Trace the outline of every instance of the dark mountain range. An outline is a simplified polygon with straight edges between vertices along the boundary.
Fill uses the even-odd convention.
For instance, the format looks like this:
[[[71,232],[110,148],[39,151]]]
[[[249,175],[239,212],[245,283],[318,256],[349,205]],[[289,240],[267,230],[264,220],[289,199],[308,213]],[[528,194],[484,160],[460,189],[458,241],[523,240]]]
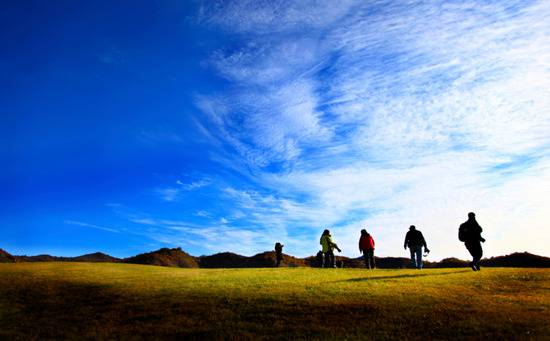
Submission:
[[[528,253],[527,251],[522,253],[514,253],[509,255],[503,256],[494,257],[487,259],[481,260],[481,265],[489,267],[522,267],[539,268],[550,267],[550,258],[540,256]]]
[[[72,257],[58,257],[45,254],[40,254],[42,255],[28,256],[25,255],[21,256],[15,256],[17,262],[44,262],[65,261],[71,261]]]
[[[12,263],[16,262],[16,258],[4,250],[2,249],[0,249],[0,263]]]
[[[100,252],[74,257],[59,257],[48,255],[26,256],[14,256],[0,248],[0,263],[27,262],[47,262],[54,261],[77,262],[119,262],[137,264],[189,268],[253,268],[274,267],[276,263],[275,251],[268,251],[249,257],[227,252],[206,256],[194,257],[185,252],[180,248],[163,248],[158,250],[123,259],[116,258]],[[550,267],[550,258],[524,252],[502,256],[483,259],[481,265],[487,267],[527,267],[531,268]],[[284,254],[281,267],[319,267],[319,259],[315,256],[299,258]],[[410,259],[401,257],[375,257],[377,268],[408,268],[410,264]],[[454,258],[446,258],[438,262],[425,262],[425,268],[445,268],[468,267],[470,262]],[[364,268],[364,263],[362,257],[354,258],[336,256],[337,265],[347,268]]]
[[[96,252],[96,253],[87,254],[80,256],[71,258],[72,261],[79,262],[118,262],[121,260],[118,258],[116,258],[106,254],[100,252]]]
[[[124,259],[121,262],[127,263],[149,265],[153,265],[186,268],[199,268],[197,258],[190,255],[185,252],[180,248],[175,248],[171,249],[167,248],[162,248],[156,251],[136,255],[136,256]]]

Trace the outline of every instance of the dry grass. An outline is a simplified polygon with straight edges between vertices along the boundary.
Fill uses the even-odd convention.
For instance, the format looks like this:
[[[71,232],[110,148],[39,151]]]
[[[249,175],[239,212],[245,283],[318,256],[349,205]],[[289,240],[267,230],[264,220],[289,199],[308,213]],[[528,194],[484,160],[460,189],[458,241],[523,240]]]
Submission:
[[[228,339],[277,339],[281,338],[348,339],[495,338],[550,338],[550,269],[483,269],[480,273],[463,269],[387,270],[288,268],[276,269],[185,269],[123,264],[89,263],[21,263],[17,264],[0,264],[0,339],[107,338],[139,339],[148,338]]]

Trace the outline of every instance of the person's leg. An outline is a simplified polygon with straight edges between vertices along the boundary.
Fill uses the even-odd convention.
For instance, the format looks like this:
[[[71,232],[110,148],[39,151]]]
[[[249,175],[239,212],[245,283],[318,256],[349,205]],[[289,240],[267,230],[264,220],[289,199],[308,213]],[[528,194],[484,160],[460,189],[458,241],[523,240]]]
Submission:
[[[473,249],[474,252],[473,257],[473,263],[477,270],[479,271],[480,269],[479,263],[482,257],[483,253],[481,244],[479,241],[475,243]]]
[[[365,267],[368,268],[369,268],[368,252],[367,250],[363,250],[363,258],[365,263]]]
[[[335,258],[333,250],[329,250],[329,254],[330,262],[329,264],[331,268],[335,268],[336,266],[335,262]]]
[[[415,250],[414,247],[409,246],[411,261],[411,262],[414,268],[415,266],[416,268]]]
[[[479,248],[482,246],[478,244],[480,243],[478,242],[472,241],[468,241],[463,244],[467,247],[466,248],[472,257],[472,261],[470,262],[470,266],[472,270],[477,271],[478,269],[479,264],[478,263],[481,258],[481,255],[479,255]]]
[[[322,267],[324,268],[328,268],[328,264],[329,260],[328,252],[323,252]]]
[[[418,247],[416,250],[417,270],[418,269],[420,269],[421,270],[423,266],[422,255],[422,247]]]
[[[469,252],[473,258],[471,263],[470,264],[470,268],[471,266],[472,270],[477,271],[476,261],[477,255],[475,242],[470,241],[466,241],[465,244],[466,247]]]
[[[371,269],[374,269],[376,267],[375,263],[374,254],[374,250],[369,250],[370,266]]]

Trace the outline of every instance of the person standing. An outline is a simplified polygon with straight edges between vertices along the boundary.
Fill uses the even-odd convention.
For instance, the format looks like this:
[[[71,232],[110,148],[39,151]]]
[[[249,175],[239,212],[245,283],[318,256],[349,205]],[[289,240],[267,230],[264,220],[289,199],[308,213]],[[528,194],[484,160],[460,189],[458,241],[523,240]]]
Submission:
[[[426,242],[422,233],[413,225],[411,225],[406,235],[404,244],[404,248],[407,249],[408,246],[410,250],[411,262],[417,269],[421,270],[423,266],[422,257],[422,246],[428,254],[430,252],[427,246]]]
[[[276,267],[279,267],[282,260],[283,259],[282,252],[284,245],[280,244],[282,243],[277,242],[275,245],[276,259]]]
[[[361,231],[361,236],[359,240],[359,251],[363,253],[363,256],[365,263],[366,268],[371,269],[375,269],[375,263],[374,254],[375,244],[374,240],[370,234],[363,228]]]
[[[325,229],[320,239],[320,244],[322,245],[323,259],[323,267],[326,268],[330,267],[331,268],[336,268],[334,253],[334,248],[341,252],[336,243],[333,242],[329,229]]]
[[[473,259],[470,264],[471,268],[475,271],[479,271],[480,269],[479,261],[482,259],[483,253],[481,242],[485,242],[485,239],[481,236],[482,230],[481,226],[478,223],[475,218],[475,213],[471,212],[468,215],[468,220],[459,226],[459,240],[464,242],[467,249],[470,253]]]

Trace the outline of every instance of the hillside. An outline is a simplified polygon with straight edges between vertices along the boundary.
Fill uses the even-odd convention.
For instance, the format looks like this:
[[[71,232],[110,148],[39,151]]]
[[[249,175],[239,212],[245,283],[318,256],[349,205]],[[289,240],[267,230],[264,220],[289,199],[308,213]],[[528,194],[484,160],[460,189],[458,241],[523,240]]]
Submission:
[[[196,257],[189,255],[180,248],[175,248],[171,249],[167,248],[162,248],[152,252],[140,254],[129,258],[123,259],[122,262],[127,263],[148,265],[152,265],[187,268],[195,268],[199,267]]]
[[[487,268],[477,273],[467,269],[434,269],[422,272],[410,269],[381,269],[374,271],[351,269],[331,271],[307,267],[247,269],[185,269],[118,263],[45,262],[41,263],[0,263],[0,340],[70,340],[81,339],[104,340],[150,339],[215,340],[445,340],[497,340],[520,339],[546,340],[550,334],[550,269]]]
[[[16,258],[4,250],[2,249],[0,249],[0,263],[12,263],[16,262]]]
[[[276,266],[275,251],[267,251],[249,257],[229,252],[217,253],[217,254],[195,257],[187,253],[180,248],[163,248],[152,252],[144,253],[128,258],[121,259],[99,252],[73,257],[58,257],[45,254],[33,256],[13,256],[4,250],[0,249],[0,262],[120,262],[138,264],[188,268],[267,268]],[[482,267],[518,267],[533,268],[550,267],[550,258],[524,252],[484,259],[480,262]],[[320,261],[316,255],[303,258],[298,258],[284,253],[281,267],[320,267]],[[410,267],[410,259],[402,257],[375,257],[377,268],[384,269],[402,269]],[[452,268],[469,267],[469,261],[455,258],[446,258],[438,262],[432,262],[425,260],[424,268]],[[352,258],[341,256],[336,256],[337,265],[346,268],[364,268],[364,262],[362,257]]]
[[[71,258],[72,261],[81,262],[117,262],[121,260],[119,259],[111,256],[100,252],[96,252],[96,253],[87,254],[76,257]]]
[[[522,253],[514,253],[509,255],[503,256],[493,257],[488,259],[484,259],[480,262],[482,266],[495,267],[522,267],[539,268],[550,267],[550,258],[540,256],[528,253],[527,251]]]

